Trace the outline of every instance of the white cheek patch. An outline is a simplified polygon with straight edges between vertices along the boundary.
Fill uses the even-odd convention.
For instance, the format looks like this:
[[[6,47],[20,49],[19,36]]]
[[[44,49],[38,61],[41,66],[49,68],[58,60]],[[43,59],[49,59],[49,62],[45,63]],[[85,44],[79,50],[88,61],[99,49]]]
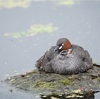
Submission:
[[[68,49],[68,54],[71,54],[72,53],[72,49]]]

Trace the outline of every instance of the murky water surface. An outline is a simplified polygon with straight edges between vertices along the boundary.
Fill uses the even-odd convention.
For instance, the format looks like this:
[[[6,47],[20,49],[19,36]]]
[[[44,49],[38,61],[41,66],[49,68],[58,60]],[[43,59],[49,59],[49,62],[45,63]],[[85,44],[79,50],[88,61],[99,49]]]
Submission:
[[[0,68],[1,66],[0,73],[0,80],[2,80],[13,75],[21,74],[31,70],[35,68],[35,63],[38,58],[42,55],[49,49],[51,45],[55,45],[56,42],[58,38],[65,37],[69,39],[72,43],[77,44],[83,47],[87,50],[88,50],[94,62],[96,62],[100,64],[100,1],[95,1],[91,0],[87,1],[78,1],[72,0],[62,1],[58,0],[51,1],[53,0],[43,1],[45,0],[38,1],[34,0],[32,1],[28,0],[30,1],[25,0],[21,2],[14,2],[14,0],[11,0],[5,1],[6,3],[5,4],[3,0],[0,1]],[[0,83],[0,99],[20,99],[24,98],[25,99],[38,99],[40,98],[36,97],[35,98],[31,95],[27,93],[21,92],[15,89],[10,88],[6,85]],[[95,95],[95,99],[99,99],[100,97],[100,93],[99,93]]]

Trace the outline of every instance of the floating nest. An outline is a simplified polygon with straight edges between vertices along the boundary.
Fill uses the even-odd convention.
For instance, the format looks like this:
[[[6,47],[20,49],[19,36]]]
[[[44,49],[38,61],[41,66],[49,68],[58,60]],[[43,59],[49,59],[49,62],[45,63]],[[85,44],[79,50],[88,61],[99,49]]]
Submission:
[[[91,69],[84,73],[69,75],[63,75],[52,73],[45,73],[43,72],[41,73],[36,69],[31,72],[28,72],[28,73],[15,76],[9,78],[5,80],[5,82],[19,89],[26,91],[28,91],[33,94],[38,94],[42,96],[40,97],[45,97],[42,99],[46,99],[45,96],[54,95],[54,96],[57,95],[60,97],[61,96],[66,95],[66,97],[81,97],[84,95],[82,94],[93,93],[99,91],[100,91],[100,66],[96,64],[95,63],[93,69]]]

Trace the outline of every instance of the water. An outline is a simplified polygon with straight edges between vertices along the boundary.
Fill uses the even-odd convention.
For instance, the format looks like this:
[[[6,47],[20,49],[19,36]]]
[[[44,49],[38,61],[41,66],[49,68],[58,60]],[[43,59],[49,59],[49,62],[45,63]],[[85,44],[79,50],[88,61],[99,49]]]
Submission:
[[[37,59],[42,55],[49,49],[51,45],[55,45],[57,39],[63,37],[67,37],[72,43],[77,44],[83,47],[87,50],[88,50],[94,62],[100,63],[99,58],[100,60],[100,38],[99,40],[100,34],[100,1],[78,1],[73,3],[75,4],[59,5],[55,2],[50,1],[48,2],[40,1],[42,2],[31,2],[31,3],[27,8],[19,7],[9,8],[11,9],[1,7],[0,12],[0,63],[0,68],[1,66],[0,73],[0,80],[4,80],[6,78],[14,75],[21,74],[25,73],[25,72],[33,70],[35,67],[34,65]],[[51,23],[58,28],[58,30],[53,32],[54,33],[45,33],[39,34],[39,33],[35,36],[17,38],[17,39],[10,36],[5,38],[4,34],[7,33],[13,34],[16,32],[27,31],[31,25],[36,24],[51,24]],[[11,92],[9,91],[11,88],[7,86],[0,83],[0,98],[3,99],[22,99],[20,98],[29,99],[36,99],[36,96],[35,98],[31,95],[27,93],[21,92],[14,89],[13,90],[15,91]],[[100,97],[100,93],[99,93],[95,95],[95,99],[99,99]]]

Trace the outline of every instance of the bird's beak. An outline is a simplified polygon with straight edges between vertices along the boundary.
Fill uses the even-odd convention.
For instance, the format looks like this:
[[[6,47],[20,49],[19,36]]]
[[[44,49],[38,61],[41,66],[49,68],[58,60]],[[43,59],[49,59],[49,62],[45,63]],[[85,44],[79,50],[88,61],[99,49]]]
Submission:
[[[55,51],[58,51],[59,49],[59,51],[63,49],[63,48],[62,44],[61,46],[56,46]]]
[[[59,48],[57,49],[62,50],[63,46],[59,46]]]
[[[54,51],[58,51],[59,50],[59,46],[56,46],[54,50]]]

